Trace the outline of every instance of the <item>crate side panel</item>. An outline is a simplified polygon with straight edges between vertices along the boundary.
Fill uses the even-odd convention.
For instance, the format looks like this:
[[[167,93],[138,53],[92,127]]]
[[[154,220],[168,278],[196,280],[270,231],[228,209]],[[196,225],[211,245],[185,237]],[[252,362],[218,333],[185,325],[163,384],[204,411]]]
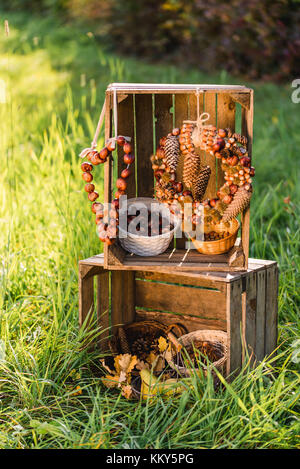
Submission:
[[[271,266],[266,269],[266,310],[265,333],[265,355],[269,355],[273,352],[277,345],[278,309],[278,268],[275,264],[275,266]]]
[[[245,326],[245,339],[246,347],[248,354],[254,358],[252,354],[255,354],[256,344],[256,321],[257,299],[257,274],[254,272],[250,272],[246,277],[246,308],[245,312],[246,314],[244,326]]]
[[[140,197],[153,197],[153,191],[154,183],[153,172],[150,158],[153,151],[153,116],[152,95],[141,94],[135,96],[136,135],[136,154],[137,176],[137,195]]]
[[[204,318],[225,320],[226,308],[226,302],[225,295],[220,292],[190,287],[150,282],[146,282],[141,280],[136,280],[136,306],[155,310],[166,311],[185,314]]]

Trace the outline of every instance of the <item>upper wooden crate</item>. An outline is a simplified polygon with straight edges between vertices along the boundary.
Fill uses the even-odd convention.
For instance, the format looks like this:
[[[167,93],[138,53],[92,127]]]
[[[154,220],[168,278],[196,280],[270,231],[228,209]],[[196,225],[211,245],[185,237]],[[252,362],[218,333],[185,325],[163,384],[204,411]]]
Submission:
[[[251,157],[253,130],[253,90],[243,86],[233,85],[207,85],[137,84],[115,83],[108,86],[105,101],[106,110],[105,117],[105,138],[107,139],[114,134],[112,114],[113,104],[113,94],[117,95],[118,125],[118,134],[133,137],[135,160],[128,184],[127,197],[154,197],[154,178],[150,157],[155,151],[161,137],[165,136],[175,127],[181,127],[183,120],[197,120],[197,97],[196,93],[200,92],[200,112],[208,112],[211,118],[205,123],[214,125],[218,128],[229,128],[233,131],[239,132],[248,137],[248,152]],[[209,256],[198,253],[195,249],[185,250],[185,239],[176,239],[170,246],[169,250],[159,256],[151,257],[136,256],[126,252],[118,243],[104,247],[104,268],[120,270],[133,270],[155,266],[178,267],[182,270],[242,271],[247,269],[249,246],[249,227],[250,207],[241,214],[241,237],[232,250],[226,254]],[[105,202],[111,202],[115,187],[114,182],[124,167],[122,150],[118,149],[114,152],[113,159],[109,159],[105,164]],[[204,198],[213,198],[224,181],[220,160],[205,152],[201,152],[201,159],[211,167],[211,176]],[[178,161],[177,180],[182,181],[182,161]]]

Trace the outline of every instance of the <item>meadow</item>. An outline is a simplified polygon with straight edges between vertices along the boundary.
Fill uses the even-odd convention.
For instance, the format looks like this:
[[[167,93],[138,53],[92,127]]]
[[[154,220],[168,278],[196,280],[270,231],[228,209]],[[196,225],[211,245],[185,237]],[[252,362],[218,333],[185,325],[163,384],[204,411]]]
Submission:
[[[90,353],[81,346],[87,335],[78,331],[77,265],[79,259],[101,252],[89,206],[84,193],[80,173],[79,151],[90,143],[98,118],[107,84],[113,81],[179,83],[244,83],[221,72],[207,76],[196,69],[150,64],[108,53],[106,44],[99,42],[87,28],[61,24],[58,20],[15,14],[1,14],[1,26],[9,19],[9,33],[0,27],[0,162],[0,318],[1,338],[0,361],[0,448],[283,448],[300,447],[300,369],[299,307],[300,303],[300,209],[300,158],[299,105],[291,102],[291,84],[245,83],[255,89],[254,161],[256,173],[251,220],[251,257],[277,260],[280,268],[279,309],[279,330],[277,359],[270,357],[253,370],[246,363],[243,372],[232,382],[215,391],[211,379],[204,381],[195,378],[192,386],[179,396],[167,400],[160,398],[142,403],[127,401],[118,394],[106,390],[91,366],[99,364],[99,352]],[[103,191],[103,168],[98,168],[96,182]]]

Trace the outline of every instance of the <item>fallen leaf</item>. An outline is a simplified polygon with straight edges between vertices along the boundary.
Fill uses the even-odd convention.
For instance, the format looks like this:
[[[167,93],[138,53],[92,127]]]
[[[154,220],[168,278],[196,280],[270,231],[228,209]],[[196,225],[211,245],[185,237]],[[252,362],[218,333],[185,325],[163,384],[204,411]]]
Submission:
[[[122,387],[122,391],[121,392],[123,396],[127,399],[130,399],[132,395],[132,387],[129,385],[127,385]]]
[[[106,376],[101,378],[101,380],[106,387],[109,388],[119,387],[119,376],[106,375]]]
[[[160,352],[164,352],[168,347],[168,343],[166,339],[165,338],[161,336],[160,338],[159,336],[158,343],[158,347],[160,351]]]
[[[290,196],[288,196],[284,198],[283,201],[285,204],[289,204],[291,201],[291,200]]]

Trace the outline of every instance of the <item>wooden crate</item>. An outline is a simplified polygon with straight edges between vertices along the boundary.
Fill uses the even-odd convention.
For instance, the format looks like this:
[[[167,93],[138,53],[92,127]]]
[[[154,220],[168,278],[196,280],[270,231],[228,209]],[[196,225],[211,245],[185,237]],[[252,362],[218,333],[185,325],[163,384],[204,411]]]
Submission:
[[[109,331],[114,332],[117,325],[130,323],[137,320],[155,319],[165,324],[182,322],[189,331],[200,329],[215,329],[227,332],[229,343],[229,358],[227,366],[228,374],[241,368],[245,349],[257,360],[261,360],[265,355],[269,355],[277,346],[277,314],[278,268],[276,262],[270,261],[250,259],[247,272],[233,273],[189,272],[172,269],[156,271],[147,270],[127,271],[109,271],[104,268],[103,254],[79,262],[79,324],[88,323],[87,318],[93,319],[92,311],[97,310],[98,324],[105,330],[101,336],[101,348],[106,351]],[[97,300],[96,309],[94,305],[94,278],[96,278]]]
[[[112,117],[113,97],[116,92],[118,115],[118,134],[134,137],[136,158],[133,170],[134,178],[130,178],[127,193],[128,198],[135,197],[153,197],[154,189],[154,180],[150,157],[155,150],[160,138],[168,134],[174,127],[180,127],[185,119],[195,120],[197,116],[197,101],[196,92],[200,91],[200,112],[207,112],[211,115],[208,124],[213,124],[220,128],[228,127],[233,131],[240,132],[248,138],[248,151],[250,156],[252,151],[253,107],[253,90],[243,86],[199,85],[155,85],[114,83],[107,88],[105,101],[106,111],[105,125],[106,139],[113,135]],[[241,240],[227,253],[222,255],[206,256],[199,253],[195,250],[187,251],[184,238],[177,239],[166,253],[153,257],[141,257],[127,253],[118,243],[104,248],[104,264],[106,269],[127,270],[157,265],[180,266],[181,270],[241,271],[247,269],[249,246],[249,223],[250,211],[248,207],[241,215]],[[111,202],[114,186],[114,181],[124,167],[121,148],[105,164],[105,202]],[[199,155],[211,168],[212,172],[205,198],[213,198],[224,181],[220,160],[204,152]],[[182,161],[178,162],[177,179],[182,181]]]

